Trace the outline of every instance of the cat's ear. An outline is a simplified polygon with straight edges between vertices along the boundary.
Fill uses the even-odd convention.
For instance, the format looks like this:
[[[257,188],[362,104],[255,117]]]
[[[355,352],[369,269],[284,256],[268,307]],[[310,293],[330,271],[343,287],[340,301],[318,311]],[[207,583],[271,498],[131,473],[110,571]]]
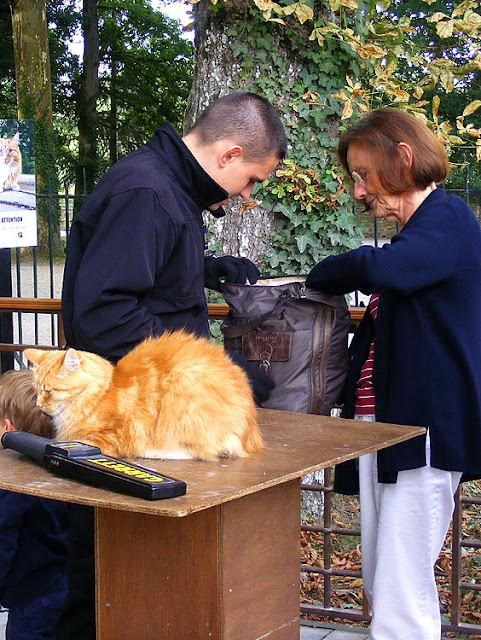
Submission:
[[[74,371],[79,367],[81,360],[80,356],[75,349],[69,348],[66,352],[62,366],[61,371],[65,373],[70,373]]]
[[[16,132],[14,136],[11,138],[11,142],[18,144],[19,142],[19,132]]]
[[[35,349],[25,349],[24,354],[25,358],[30,362],[36,365],[40,363],[47,354],[47,350]]]

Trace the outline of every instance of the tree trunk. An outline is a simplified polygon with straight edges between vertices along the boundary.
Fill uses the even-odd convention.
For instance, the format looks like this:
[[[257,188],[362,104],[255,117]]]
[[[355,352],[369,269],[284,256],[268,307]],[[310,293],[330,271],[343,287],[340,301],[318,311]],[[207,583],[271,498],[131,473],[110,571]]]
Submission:
[[[111,68],[110,91],[109,131],[109,152],[110,166],[116,163],[118,159],[118,147],[117,143],[118,139],[117,116],[117,77],[118,63],[115,55],[112,51]]]
[[[249,91],[250,79],[260,73],[259,68],[256,64],[256,51],[252,51],[254,65],[247,76],[234,56],[232,46],[234,40],[228,33],[233,21],[242,23],[245,19],[244,6],[235,2],[230,3],[228,12],[224,9],[215,13],[208,10],[211,0],[202,0],[194,6],[195,32],[195,53],[196,65],[184,123],[184,130],[188,131],[205,107],[216,99],[237,90]],[[210,229],[210,247],[217,243],[217,254],[247,257],[257,264],[260,255],[270,248],[271,240],[276,229],[274,214],[265,210],[261,205],[252,208],[242,207],[242,198],[237,198],[225,207],[227,213],[226,217],[215,220],[209,215],[206,222]],[[293,78],[297,75],[297,69],[293,66]],[[258,192],[258,200],[262,200],[262,193]],[[283,100],[281,95],[278,100]]]
[[[18,112],[18,119],[33,119],[35,124],[35,154],[36,192],[44,195],[50,191],[56,194],[58,190],[58,179],[56,165],[56,148],[53,130],[50,67],[45,4],[45,0],[11,0],[13,38],[15,59]],[[41,200],[36,203],[39,216],[39,246],[44,249],[48,244],[55,251],[61,248],[59,231],[60,217],[59,209],[54,209],[52,204],[47,206]]]
[[[336,201],[342,194],[329,169],[335,159],[332,149],[337,130],[338,118],[330,104],[335,86],[342,86],[353,59],[341,50],[338,63],[334,64],[338,46],[335,41],[327,41],[323,48],[309,41],[313,26],[313,21],[303,22],[310,9],[305,3],[296,3],[300,18],[290,16],[282,26],[274,21],[265,21],[253,4],[234,0],[213,5],[210,0],[200,0],[194,8],[196,66],[184,124],[187,131],[202,110],[217,98],[237,90],[255,92],[265,97],[277,108],[283,119],[291,149],[291,164],[276,185],[272,185],[269,192],[256,191],[256,202],[264,200],[265,206],[255,206],[252,200],[244,207],[239,199],[229,207],[227,216],[216,221],[208,220],[219,253],[245,256],[259,264],[266,273],[281,272],[281,258],[287,275],[305,273],[331,248],[338,252],[342,243],[352,249],[352,213],[343,200]],[[314,2],[313,19],[330,11],[330,4],[324,0]],[[274,246],[276,253],[265,256]]]
[[[76,176],[75,191],[76,195],[81,195],[92,190],[98,176],[97,133],[98,116],[97,111],[99,52],[98,12],[98,0],[83,0],[82,27],[84,45],[83,66],[78,107],[79,149],[79,157],[76,169]]]

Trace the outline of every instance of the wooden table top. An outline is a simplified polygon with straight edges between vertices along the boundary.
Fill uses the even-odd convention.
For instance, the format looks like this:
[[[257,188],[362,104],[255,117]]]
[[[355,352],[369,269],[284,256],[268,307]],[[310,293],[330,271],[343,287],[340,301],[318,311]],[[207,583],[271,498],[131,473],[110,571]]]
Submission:
[[[181,517],[298,478],[307,473],[334,465],[343,461],[390,446],[425,433],[423,428],[372,422],[366,422],[264,409],[259,409],[259,420],[266,447],[262,453],[246,458],[221,460],[214,462],[191,460],[135,460],[139,464],[187,483],[187,495],[174,498],[152,501],[125,495],[54,475],[39,464],[12,450],[0,450],[0,488],[23,493],[87,505],[166,516]]]

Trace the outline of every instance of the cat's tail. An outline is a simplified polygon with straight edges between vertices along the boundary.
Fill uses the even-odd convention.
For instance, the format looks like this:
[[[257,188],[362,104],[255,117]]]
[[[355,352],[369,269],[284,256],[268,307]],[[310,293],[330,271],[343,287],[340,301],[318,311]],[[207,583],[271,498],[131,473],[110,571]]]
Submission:
[[[255,413],[249,419],[241,439],[243,448],[248,455],[257,453],[264,449],[264,446],[262,437]]]

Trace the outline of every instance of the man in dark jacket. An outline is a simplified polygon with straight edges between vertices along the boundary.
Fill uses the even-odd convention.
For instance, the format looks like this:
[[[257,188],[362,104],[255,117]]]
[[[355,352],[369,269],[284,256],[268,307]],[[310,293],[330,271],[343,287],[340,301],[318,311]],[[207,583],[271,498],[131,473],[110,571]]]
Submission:
[[[181,139],[169,124],[164,124],[148,143],[117,163],[105,174],[76,217],[69,236],[62,297],[63,322],[68,345],[117,361],[147,336],[158,336],[166,329],[184,328],[197,335],[208,336],[207,306],[204,287],[220,290],[220,278],[236,283],[256,282],[260,272],[249,260],[242,258],[205,256],[205,235],[202,212],[209,209],[217,216],[223,215],[222,205],[231,197],[240,196],[248,200],[254,184],[266,180],[287,151],[285,132],[276,111],[265,99],[250,93],[236,93],[217,100],[204,111],[188,134]],[[94,601],[93,534],[92,514],[89,508],[75,507],[72,516],[72,524],[68,602],[58,629],[58,640],[95,639]],[[267,398],[271,387],[270,379],[237,358],[236,362],[245,368],[257,399]]]

